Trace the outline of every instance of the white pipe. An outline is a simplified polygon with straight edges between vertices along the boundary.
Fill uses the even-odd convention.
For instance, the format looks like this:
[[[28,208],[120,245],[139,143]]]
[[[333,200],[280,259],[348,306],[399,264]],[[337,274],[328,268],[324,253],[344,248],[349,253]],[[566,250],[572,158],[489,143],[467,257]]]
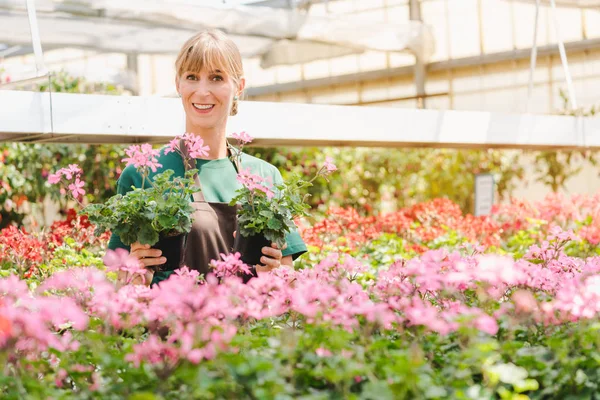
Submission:
[[[40,37],[38,24],[37,20],[35,4],[34,0],[26,0],[27,9],[30,28],[32,43],[33,48],[35,57],[36,67],[37,76],[41,76],[46,75],[48,71],[45,67],[43,59],[43,54]]]
[[[578,108],[571,76],[568,66],[568,62],[563,41],[562,40],[560,34],[556,9],[555,0],[550,0],[551,6],[551,10],[554,23],[558,44],[561,61],[565,75],[569,99],[572,109],[576,109]]]
[[[539,14],[540,4],[540,0],[536,0],[536,7],[534,25],[534,31],[532,48],[531,55],[529,77],[529,81],[527,103],[526,112],[529,113],[531,104],[532,94],[534,82],[534,74],[536,66],[537,56],[537,44],[538,28]]]

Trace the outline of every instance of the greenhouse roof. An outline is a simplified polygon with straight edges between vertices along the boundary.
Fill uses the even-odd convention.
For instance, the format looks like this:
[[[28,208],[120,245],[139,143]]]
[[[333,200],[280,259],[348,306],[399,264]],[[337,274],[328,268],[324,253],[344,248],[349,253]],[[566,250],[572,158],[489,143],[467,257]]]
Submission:
[[[591,8],[600,7],[600,0],[555,0],[555,4],[558,6],[568,7],[583,8]],[[518,0],[516,1],[531,3],[535,4],[537,0]],[[541,0],[541,4],[546,5],[550,5],[550,0]]]
[[[227,32],[237,44],[245,57],[260,57],[263,68],[279,65],[290,65],[372,50],[401,52],[410,51],[425,58],[433,52],[433,40],[430,30],[417,20],[391,24],[368,23],[337,17],[333,18],[310,15],[303,6],[304,1],[283,2],[238,0],[221,4],[214,0],[40,0],[35,2],[42,46],[46,48],[68,47],[85,48],[111,52],[156,54],[161,53],[175,53],[186,39],[201,28],[216,28]],[[32,42],[25,0],[0,0],[0,42],[12,46],[29,46]],[[282,8],[287,3],[296,5],[296,8]]]

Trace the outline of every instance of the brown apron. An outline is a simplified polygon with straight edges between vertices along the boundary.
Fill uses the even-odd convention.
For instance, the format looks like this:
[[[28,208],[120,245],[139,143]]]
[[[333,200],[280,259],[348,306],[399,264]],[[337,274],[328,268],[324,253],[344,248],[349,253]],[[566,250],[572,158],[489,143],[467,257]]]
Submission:
[[[214,259],[221,260],[220,253],[228,254],[232,251],[234,240],[234,233],[237,227],[237,212],[239,205],[231,206],[227,203],[215,202],[207,202],[202,192],[194,192],[192,206],[194,207],[193,222],[191,230],[187,236],[184,247],[184,256],[180,264],[205,275],[209,272],[209,262]],[[190,158],[187,147],[182,140],[180,147],[186,172],[197,167],[194,159]],[[195,173],[194,179],[197,186],[202,188],[198,173]],[[234,157],[234,166],[237,172],[241,171],[238,160]],[[228,151],[237,151],[228,145]]]

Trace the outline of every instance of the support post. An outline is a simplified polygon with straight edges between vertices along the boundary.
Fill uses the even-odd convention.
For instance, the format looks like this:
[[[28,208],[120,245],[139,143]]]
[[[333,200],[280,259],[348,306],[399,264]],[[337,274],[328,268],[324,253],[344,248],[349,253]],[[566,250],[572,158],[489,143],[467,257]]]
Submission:
[[[568,66],[568,62],[564,44],[561,37],[559,27],[556,9],[555,0],[550,0],[551,6],[551,11],[556,33],[561,61],[565,75],[569,99],[572,109],[577,109],[578,107],[577,103],[574,89],[570,72]]]
[[[426,108],[426,94],[425,90],[426,72],[426,66],[419,54],[415,54],[414,76],[416,89],[417,101],[417,108]],[[421,9],[420,4],[420,0],[409,0],[409,16],[411,21],[422,21]]]
[[[534,74],[536,66],[537,56],[537,44],[538,28],[539,14],[540,4],[540,0],[536,0],[536,8],[535,12],[533,41],[532,46],[530,62],[529,80],[528,91],[527,103],[526,112],[529,113],[530,111],[532,95],[534,80]]]
[[[36,68],[36,75],[37,77],[46,75],[48,72],[45,66],[43,59],[43,53],[42,49],[38,23],[36,14],[35,1],[33,0],[27,0],[26,3],[30,28],[33,49],[35,58]]]

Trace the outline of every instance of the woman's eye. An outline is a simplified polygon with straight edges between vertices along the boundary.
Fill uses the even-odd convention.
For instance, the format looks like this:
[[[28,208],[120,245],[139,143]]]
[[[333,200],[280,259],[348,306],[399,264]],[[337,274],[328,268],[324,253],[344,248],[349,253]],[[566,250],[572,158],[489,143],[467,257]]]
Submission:
[[[223,77],[220,75],[215,75],[210,78],[214,81],[223,81]]]
[[[196,80],[196,75],[194,74],[188,74],[186,77],[186,79],[191,80]]]

